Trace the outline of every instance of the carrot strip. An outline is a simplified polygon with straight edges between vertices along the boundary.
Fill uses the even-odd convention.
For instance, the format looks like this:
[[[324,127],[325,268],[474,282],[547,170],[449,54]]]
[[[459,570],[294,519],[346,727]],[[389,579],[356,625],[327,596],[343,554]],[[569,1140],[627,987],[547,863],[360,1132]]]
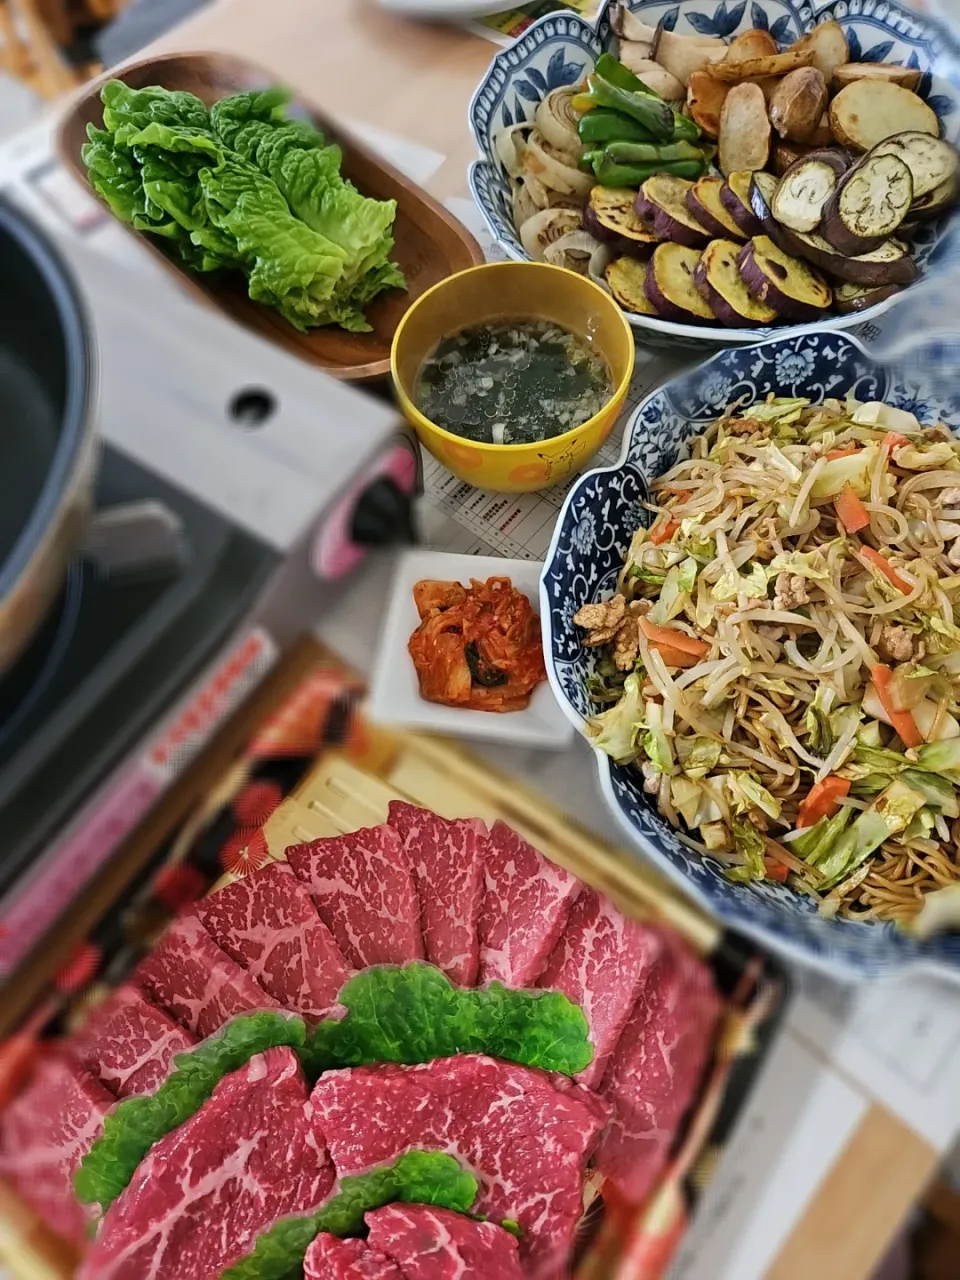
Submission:
[[[658,626],[641,616],[638,620],[640,629],[651,645],[661,646],[695,656],[700,660],[710,652],[710,645],[675,628]]]
[[[879,552],[868,546],[861,547],[862,555],[900,591],[907,595],[912,589],[911,584],[901,577],[891,563]]]
[[[897,734],[908,748],[921,746],[924,740],[913,716],[909,711],[900,711],[896,709],[890,685],[893,678],[893,670],[884,664],[877,664],[871,668],[871,676],[884,710]]]
[[[651,647],[657,651],[667,667],[688,668],[696,665],[701,659],[697,656],[663,644],[651,642]]]
[[[651,530],[651,542],[655,545],[660,545],[670,539],[679,527],[679,523],[670,519],[668,519],[655,525]]]
[[[838,811],[840,799],[849,794],[850,780],[831,775],[814,785],[799,807],[797,822],[797,828],[803,828],[815,825],[821,818],[833,816]]]
[[[886,433],[881,443],[881,447],[888,455],[896,447],[910,443],[909,439],[905,436],[899,433],[890,431]]]
[[[859,452],[859,446],[853,445],[828,451],[825,456],[827,460],[833,460],[854,455],[855,453]]]
[[[848,533],[854,533],[870,524],[870,517],[863,503],[852,487],[848,483],[835,500],[834,504],[838,519]]]
[[[764,862],[767,879],[779,883],[785,883],[790,873],[790,869],[785,865],[769,857],[765,857]]]

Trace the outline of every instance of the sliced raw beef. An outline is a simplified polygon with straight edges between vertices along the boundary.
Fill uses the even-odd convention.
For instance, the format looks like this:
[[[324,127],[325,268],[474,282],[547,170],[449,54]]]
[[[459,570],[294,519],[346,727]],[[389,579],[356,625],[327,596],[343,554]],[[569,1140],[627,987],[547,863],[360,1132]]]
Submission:
[[[96,1008],[86,1024],[66,1042],[67,1049],[119,1098],[153,1093],[171,1072],[175,1055],[190,1049],[196,1042],[195,1038],[165,1013],[156,1007],[133,984],[124,984]]]
[[[278,1008],[277,1002],[270,996],[216,944],[201,924],[194,907],[176,919],[166,930],[154,950],[139,965],[133,976],[153,1002],[164,1008],[185,1027],[201,1039],[210,1035],[236,1014],[266,1008]]]
[[[496,1219],[515,1218],[523,1229],[521,1252],[533,1276],[553,1277],[563,1270],[583,1206],[583,1171],[610,1110],[597,1095],[565,1078],[481,1055],[461,1055],[414,1066],[384,1064],[326,1072],[311,1094],[339,1177],[357,1173],[394,1160],[411,1149],[440,1150],[453,1155],[476,1173],[481,1185],[473,1210]]]
[[[614,1106],[614,1118],[598,1150],[595,1163],[629,1201],[639,1203],[647,1196],[669,1155],[680,1124],[696,1092],[714,1036],[720,1004],[708,967],[672,939],[663,934],[664,946],[611,1059],[599,1091]]]
[[[324,1018],[336,1004],[339,991],[352,972],[327,927],[321,922],[309,894],[286,863],[272,863],[211,895],[198,905],[198,918],[214,940],[268,992],[285,1007],[315,1021]]]
[[[89,1070],[63,1055],[53,1054],[41,1060],[27,1089],[4,1111],[0,1128],[0,1171],[13,1180],[23,1197],[56,1234],[80,1246],[86,1242],[87,1216],[74,1195],[73,1178],[82,1160],[102,1132],[105,1116],[116,1100]]]
[[[367,1214],[365,1219],[369,1229],[368,1244],[398,1262],[405,1280],[523,1280],[516,1238],[494,1222],[478,1222],[447,1209],[417,1204],[392,1204]]]
[[[570,873],[545,859],[536,849],[504,823],[497,821],[491,830],[484,849],[485,871],[485,890],[479,918],[480,952],[480,984],[498,980],[511,987],[533,986],[564,929],[570,910],[582,887],[582,882]]]
[[[415,876],[421,911],[421,925],[426,958],[459,986],[471,986],[476,983],[479,965],[479,940],[477,926],[483,891],[483,849],[487,829],[478,819],[449,821],[429,811],[402,801],[392,801],[389,807],[389,822],[402,835],[404,852]]]
[[[348,962],[357,969],[377,964],[401,964],[424,957],[420,923],[420,908],[412,873],[403,851],[400,835],[386,824],[336,837],[324,838],[286,850],[288,861],[313,898],[321,919],[328,927]]]
[[[625,918],[610,901],[592,889],[584,888],[571,910],[565,929],[537,984],[546,989],[557,990],[582,1007],[588,1021],[590,1038],[594,1047],[594,1057],[590,1065],[576,1077],[584,1085],[596,1088],[661,949],[659,937],[651,927]]]
[[[326,1233],[322,1233],[316,1237],[308,1250],[303,1262],[303,1280],[406,1280],[405,1276],[393,1261],[360,1239],[342,1239]]]
[[[79,1274],[79,1280],[211,1280],[252,1250],[256,1237],[279,1218],[313,1211],[329,1194],[335,1177],[308,1099],[306,1084],[296,1056],[289,1048],[274,1048],[251,1058],[245,1067],[223,1078],[201,1110],[158,1142],[140,1164],[129,1185],[111,1205]]]

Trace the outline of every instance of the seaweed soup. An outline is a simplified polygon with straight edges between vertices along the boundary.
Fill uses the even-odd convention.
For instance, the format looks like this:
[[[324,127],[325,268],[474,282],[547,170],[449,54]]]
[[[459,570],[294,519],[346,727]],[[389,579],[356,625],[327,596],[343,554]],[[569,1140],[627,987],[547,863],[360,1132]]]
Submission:
[[[466,439],[489,444],[531,444],[572,431],[598,413],[613,393],[612,379],[606,363],[587,342],[554,323],[538,319],[506,319],[469,326],[441,340],[423,363],[416,382],[415,400],[422,413],[437,425]]]

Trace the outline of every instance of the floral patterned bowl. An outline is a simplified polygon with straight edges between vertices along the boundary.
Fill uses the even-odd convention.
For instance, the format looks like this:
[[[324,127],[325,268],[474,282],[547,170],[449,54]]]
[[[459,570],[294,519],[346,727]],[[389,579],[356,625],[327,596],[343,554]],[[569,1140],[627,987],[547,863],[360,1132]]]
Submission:
[[[541,579],[540,606],[547,673],[554,693],[574,726],[586,737],[586,721],[593,709],[585,686],[598,658],[596,649],[585,649],[571,618],[580,605],[611,595],[634,529],[650,517],[641,506],[650,480],[672,467],[688,440],[703,431],[732,399],[759,399],[770,393],[808,397],[816,402],[852,392],[859,400],[879,400],[916,413],[922,421],[942,420],[960,430],[960,395],[877,363],[857,340],[847,335],[824,331],[818,335],[781,337],[752,347],[727,349],[648,396],[637,408],[628,425],[619,463],[583,474],[571,490],[560,513]],[[960,980],[960,932],[920,943],[890,925],[820,918],[814,902],[783,885],[733,883],[724,878],[720,864],[685,847],[643,792],[641,774],[596,751],[595,756],[603,794],[634,846],[725,924],[790,957],[849,980],[870,978],[915,966],[930,967]]]
[[[782,46],[790,43],[824,20],[835,19],[844,27],[852,61],[898,63],[923,69],[919,90],[940,118],[943,135],[957,142],[960,131],[960,43],[943,25],[886,0],[840,0],[815,10],[808,4],[797,5],[788,0],[749,0],[713,5],[712,0],[637,0],[629,6],[651,26],[661,22],[680,33],[730,37],[750,27],[767,29]],[[508,256],[521,261],[526,257],[513,222],[508,178],[496,153],[495,139],[500,130],[520,121],[531,120],[542,97],[553,88],[578,81],[591,70],[600,53],[616,44],[605,17],[595,30],[576,16],[556,13],[540,19],[509,47],[496,55],[472,98],[468,119],[482,157],[469,168],[470,189],[495,241]],[[810,325],[754,330],[684,324],[632,313],[628,317],[639,337],[649,346],[702,350],[760,341],[778,333],[815,333],[825,326],[841,330],[873,319],[911,293],[912,286],[862,312],[845,316],[832,316]],[[960,259],[960,234],[956,214],[925,225],[912,239],[921,278],[950,260]]]

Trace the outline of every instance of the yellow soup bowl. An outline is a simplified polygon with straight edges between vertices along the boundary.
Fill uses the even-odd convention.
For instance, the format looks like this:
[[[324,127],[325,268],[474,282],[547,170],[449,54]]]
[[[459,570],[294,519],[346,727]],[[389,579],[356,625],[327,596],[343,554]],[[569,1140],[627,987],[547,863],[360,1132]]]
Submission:
[[[440,282],[414,302],[396,329],[391,352],[391,372],[401,407],[424,447],[459,478],[479,488],[507,492],[528,492],[554,485],[581,470],[609,436],[623,405],[634,367],[634,344],[632,330],[619,306],[604,290],[582,275],[540,262],[489,263],[465,270]],[[531,319],[553,322],[588,344],[607,364],[614,390],[601,410],[579,427],[536,443],[501,445],[474,442],[448,431],[428,419],[416,406],[416,385],[423,363],[442,339],[473,325]]]

